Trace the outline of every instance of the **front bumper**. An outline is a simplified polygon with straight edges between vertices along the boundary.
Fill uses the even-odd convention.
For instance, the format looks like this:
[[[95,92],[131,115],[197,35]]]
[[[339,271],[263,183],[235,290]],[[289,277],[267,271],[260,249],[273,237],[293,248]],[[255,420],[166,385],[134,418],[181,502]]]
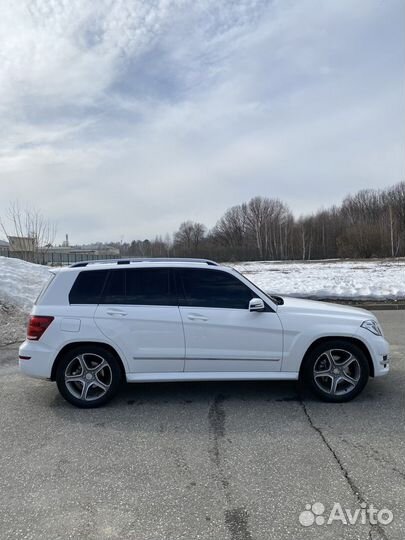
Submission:
[[[381,336],[375,336],[370,332],[361,328],[356,337],[359,337],[368,349],[370,353],[374,369],[374,376],[377,377],[388,375],[390,368],[390,347],[388,342]]]

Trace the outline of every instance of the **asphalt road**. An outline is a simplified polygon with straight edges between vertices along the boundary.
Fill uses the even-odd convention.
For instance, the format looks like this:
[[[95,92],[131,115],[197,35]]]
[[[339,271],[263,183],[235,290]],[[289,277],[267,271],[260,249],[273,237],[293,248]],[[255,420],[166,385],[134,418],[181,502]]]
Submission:
[[[85,411],[73,408],[60,397],[54,384],[22,377],[17,371],[15,346],[0,350],[0,539],[137,539],[142,540],[181,539],[246,540],[403,539],[405,528],[405,437],[404,429],[405,339],[405,311],[377,312],[392,346],[392,372],[386,379],[371,380],[363,394],[351,403],[338,405],[321,403],[306,395],[300,396],[294,383],[183,383],[131,385],[124,388],[117,399],[106,408]],[[326,518],[335,502],[353,512],[364,503],[391,510],[395,519],[388,525],[345,525],[340,522],[303,527],[298,519],[306,504],[323,503]]]

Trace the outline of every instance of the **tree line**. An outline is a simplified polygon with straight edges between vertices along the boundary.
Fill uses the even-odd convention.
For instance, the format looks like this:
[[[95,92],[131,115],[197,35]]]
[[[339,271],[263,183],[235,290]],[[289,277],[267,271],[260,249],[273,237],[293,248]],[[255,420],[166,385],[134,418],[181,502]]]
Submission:
[[[391,187],[380,190],[366,189],[346,197],[341,204],[320,210],[310,215],[296,218],[287,205],[279,199],[257,196],[246,202],[229,208],[211,230],[201,223],[189,220],[182,223],[173,236],[159,237],[153,239],[113,245],[119,247],[123,256],[144,257],[161,257],[165,256],[210,258],[221,261],[256,260],[306,260],[339,258],[405,257],[405,181]]]

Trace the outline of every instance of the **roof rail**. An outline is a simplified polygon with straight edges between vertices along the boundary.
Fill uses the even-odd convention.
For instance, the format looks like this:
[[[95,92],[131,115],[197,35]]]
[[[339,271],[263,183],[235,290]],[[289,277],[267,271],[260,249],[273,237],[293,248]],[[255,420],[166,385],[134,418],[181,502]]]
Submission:
[[[219,266],[219,264],[214,261],[208,259],[192,258],[166,258],[141,257],[137,258],[129,258],[113,259],[91,260],[83,261],[74,263],[69,266],[70,268],[85,267],[91,264],[111,264],[115,263],[119,265],[123,265],[132,263],[149,262],[181,262],[200,263],[204,263],[211,266]]]

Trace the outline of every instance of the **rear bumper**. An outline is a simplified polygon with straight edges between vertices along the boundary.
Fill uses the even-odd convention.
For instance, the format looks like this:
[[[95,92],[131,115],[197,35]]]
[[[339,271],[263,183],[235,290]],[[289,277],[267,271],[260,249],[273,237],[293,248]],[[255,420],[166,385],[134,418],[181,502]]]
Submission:
[[[38,341],[31,341],[27,340],[19,347],[19,367],[21,372],[32,377],[44,379],[50,379],[51,375],[54,352]]]

